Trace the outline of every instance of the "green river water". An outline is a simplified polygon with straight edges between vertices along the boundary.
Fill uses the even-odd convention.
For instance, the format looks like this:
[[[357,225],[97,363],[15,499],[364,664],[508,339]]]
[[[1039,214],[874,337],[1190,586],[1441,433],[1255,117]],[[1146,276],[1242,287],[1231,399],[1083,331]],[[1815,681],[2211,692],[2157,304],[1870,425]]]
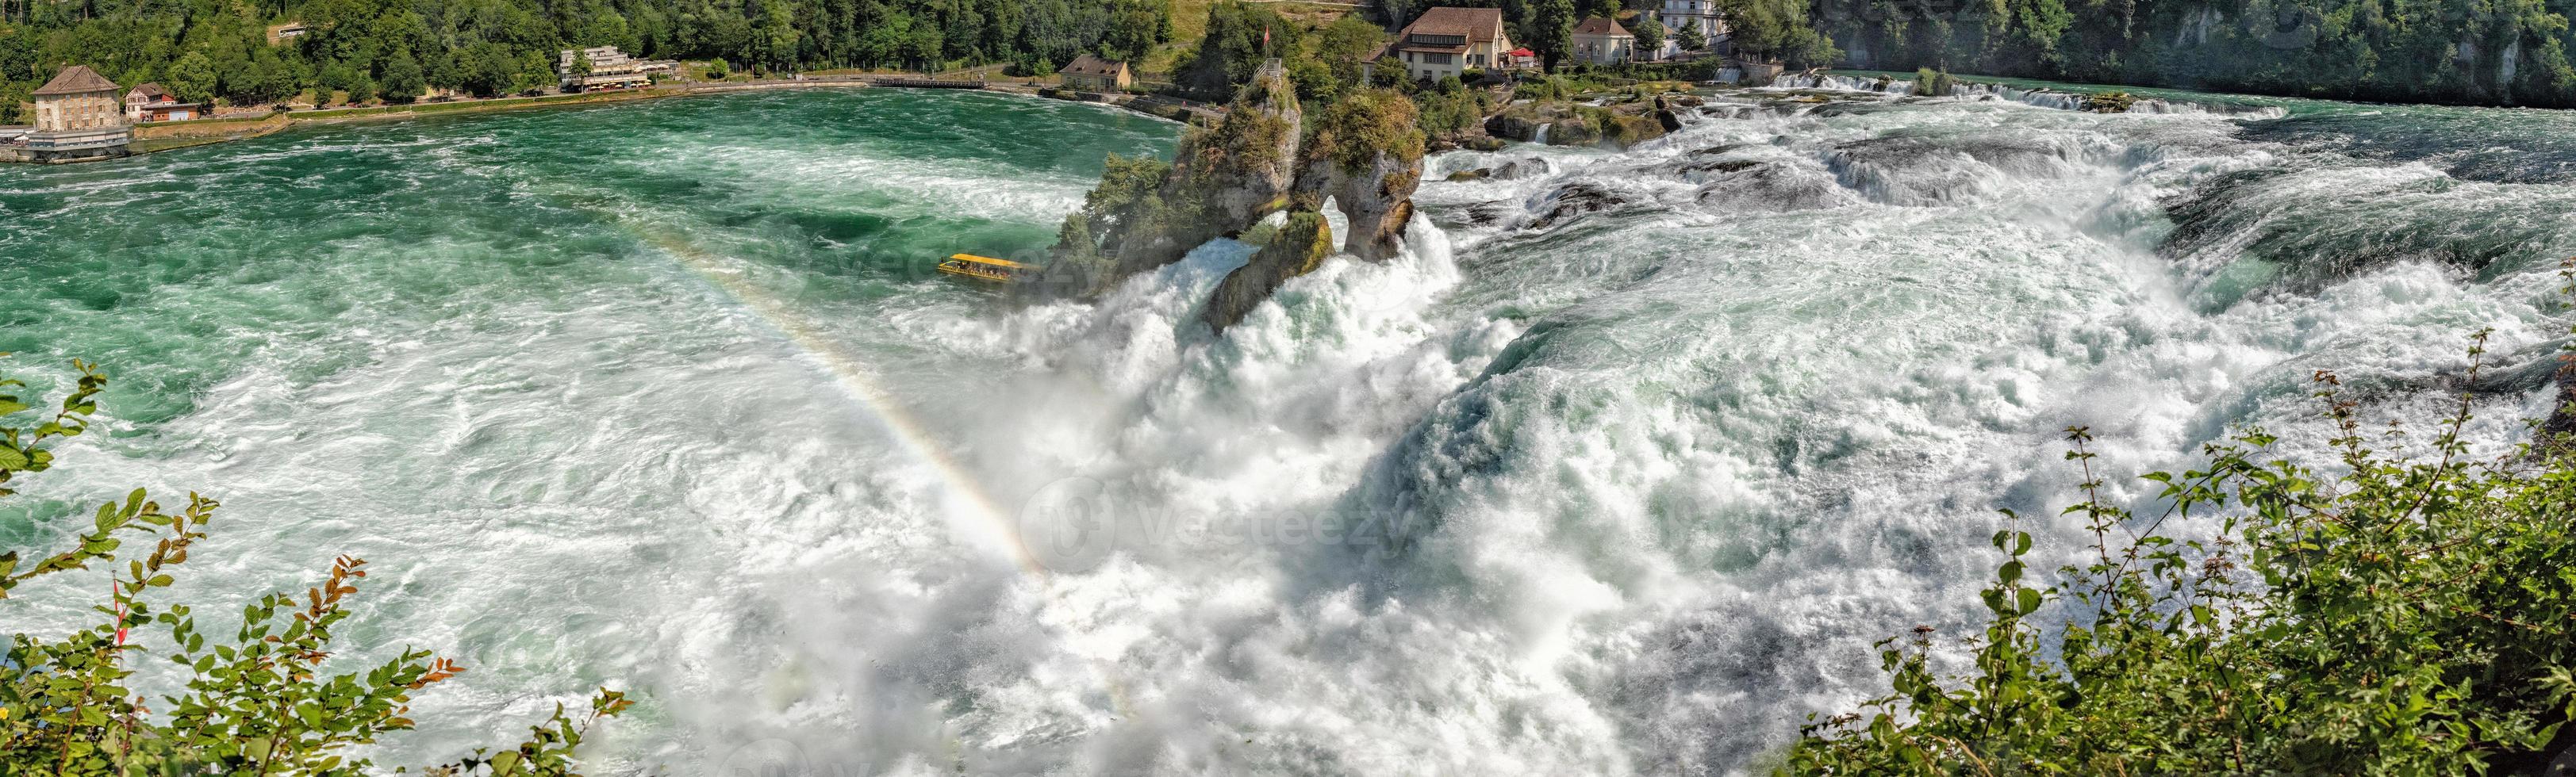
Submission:
[[[385,763],[424,763],[497,742],[602,683],[643,699],[591,752],[598,773],[762,775],[1153,774],[1701,774],[1751,768],[1812,713],[1881,692],[1872,642],[1915,625],[1970,622],[1999,507],[2052,516],[2082,478],[2060,460],[2061,429],[2089,425],[2110,472],[2190,465],[2200,445],[2250,423],[2272,428],[2295,455],[2323,441],[2305,381],[2328,368],[2370,393],[2372,418],[2444,407],[2470,331],[2489,326],[2507,366],[2543,363],[2567,328],[2553,267],[2576,246],[2576,135],[2558,113],[2239,100],[2114,117],[2048,108],[2045,96],[1898,102],[1875,94],[1781,113],[1720,101],[1670,138],[1625,151],[1528,147],[1435,155],[1404,256],[1380,265],[1330,261],[1219,337],[1198,323],[1198,305],[1247,250],[1220,240],[1097,301],[1019,308],[927,270],[949,252],[1036,256],[1114,154],[1170,154],[1180,126],[1112,109],[993,94],[807,89],[313,129],[96,165],[0,167],[0,367],[50,392],[85,358],[114,375],[100,427],[0,509],[0,548],[54,547],[85,505],[146,485],[171,502],[196,489],[226,505],[171,597],[219,614],[267,590],[299,590],[344,552],[374,565],[343,641],[351,665],[414,644],[471,667],[417,703],[422,728],[377,749]],[[24,588],[7,604],[13,628],[48,632],[79,621],[102,579],[70,574]],[[2483,451],[2512,443],[2550,394],[2538,378],[2491,385],[2471,434]],[[2081,527],[2038,525],[2042,556],[2082,550]],[[1529,175],[1449,183],[1448,173],[1513,162]],[[2147,503],[2153,492],[2120,480],[2112,497]]]

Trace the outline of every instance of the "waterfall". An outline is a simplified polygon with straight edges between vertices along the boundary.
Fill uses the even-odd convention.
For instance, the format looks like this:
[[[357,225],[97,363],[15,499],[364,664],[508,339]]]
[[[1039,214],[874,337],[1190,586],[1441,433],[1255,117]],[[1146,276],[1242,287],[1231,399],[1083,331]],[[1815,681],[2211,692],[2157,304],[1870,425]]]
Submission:
[[[1553,123],[1546,123],[1538,126],[1534,133],[1533,138],[1531,142],[1538,145],[1545,145],[1548,143],[1549,131]]]

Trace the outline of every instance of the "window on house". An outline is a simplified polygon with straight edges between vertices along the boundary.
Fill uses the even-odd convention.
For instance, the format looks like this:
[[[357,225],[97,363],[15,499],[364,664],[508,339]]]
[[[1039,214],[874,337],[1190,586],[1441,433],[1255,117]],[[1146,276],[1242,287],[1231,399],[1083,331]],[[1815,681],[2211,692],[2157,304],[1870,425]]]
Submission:
[[[1442,53],[1440,54],[1426,54],[1424,58],[1427,64],[1442,65],[1452,64],[1453,60],[1453,55]]]

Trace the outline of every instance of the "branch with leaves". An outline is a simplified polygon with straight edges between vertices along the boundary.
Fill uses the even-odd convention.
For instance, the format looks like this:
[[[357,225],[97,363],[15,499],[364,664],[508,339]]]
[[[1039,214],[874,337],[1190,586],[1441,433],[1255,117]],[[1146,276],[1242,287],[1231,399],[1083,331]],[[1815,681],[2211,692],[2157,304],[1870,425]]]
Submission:
[[[0,668],[0,774],[81,777],[178,774],[361,776],[375,765],[349,750],[415,726],[409,706],[414,694],[458,675],[464,668],[427,650],[408,650],[366,671],[324,676],[335,627],[351,615],[347,607],[367,574],[365,561],[344,555],[301,599],[273,593],[248,606],[229,639],[209,639],[187,605],[161,607],[146,594],[170,586],[220,505],[193,492],[185,508],[172,514],[138,488],[121,501],[100,504],[72,548],[23,564],[17,550],[0,553],[0,600],[32,578],[104,565],[109,569],[110,599],[94,609],[102,619],[58,640],[13,633]],[[623,693],[602,688],[579,717],[558,710],[516,747],[426,769],[441,777],[575,774],[574,750],[593,725],[632,706]],[[90,364],[76,362],[77,384],[50,416],[30,427],[0,426],[0,497],[14,477],[45,471],[57,461],[52,445],[87,431],[108,380]],[[158,713],[130,688],[127,654],[142,649],[132,631],[160,627],[176,649],[167,657],[187,675],[184,694],[165,697]],[[25,385],[0,379],[0,420],[32,408],[12,393]],[[116,566],[126,542],[149,539],[153,548]]]

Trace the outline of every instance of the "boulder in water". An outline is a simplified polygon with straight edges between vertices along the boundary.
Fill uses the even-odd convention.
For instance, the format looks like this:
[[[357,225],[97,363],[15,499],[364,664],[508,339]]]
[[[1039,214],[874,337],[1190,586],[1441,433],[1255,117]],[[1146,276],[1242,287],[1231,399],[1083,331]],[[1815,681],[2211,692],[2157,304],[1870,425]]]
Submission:
[[[1538,203],[1539,215],[1527,225],[1532,229],[1546,229],[1578,216],[1610,209],[1630,201],[1625,197],[1589,182],[1575,182],[1547,194]]]
[[[1312,272],[1333,252],[1333,242],[1329,223],[1319,212],[1300,210],[1290,214],[1272,240],[1220,283],[1202,311],[1202,319],[1219,333],[1239,321],[1290,279]]]
[[[1530,176],[1547,174],[1552,170],[1546,161],[1535,157],[1508,162],[1491,169],[1487,176],[1496,180],[1516,180]]]

